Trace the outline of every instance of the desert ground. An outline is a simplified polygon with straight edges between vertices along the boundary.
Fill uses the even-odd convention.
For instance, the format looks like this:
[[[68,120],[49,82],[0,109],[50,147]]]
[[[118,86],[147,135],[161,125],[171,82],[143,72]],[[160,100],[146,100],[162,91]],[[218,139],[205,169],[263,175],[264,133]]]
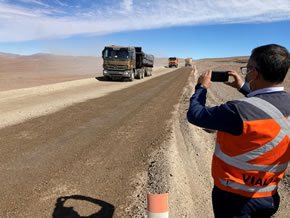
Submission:
[[[169,193],[169,217],[187,217],[192,218],[213,217],[211,202],[211,191],[213,184],[211,176],[211,160],[214,149],[215,133],[189,124],[186,119],[189,99],[194,92],[194,87],[200,73],[208,69],[221,70],[239,70],[239,66],[246,66],[248,57],[239,57],[195,60],[193,68],[185,68],[182,61],[178,69],[164,67],[168,63],[166,58],[156,59],[153,76],[131,82],[107,81],[102,80],[102,60],[97,57],[75,57],[40,54],[28,56],[1,54],[0,59],[0,175],[1,194],[0,199],[0,217],[51,217],[55,218],[72,217],[147,217],[146,193]],[[212,83],[207,95],[207,105],[212,106],[243,97],[238,91],[221,83]],[[290,206],[290,173],[289,168],[279,187],[281,202],[279,210],[275,217],[284,218],[289,216]],[[290,92],[290,75],[288,74],[284,85],[286,90]]]

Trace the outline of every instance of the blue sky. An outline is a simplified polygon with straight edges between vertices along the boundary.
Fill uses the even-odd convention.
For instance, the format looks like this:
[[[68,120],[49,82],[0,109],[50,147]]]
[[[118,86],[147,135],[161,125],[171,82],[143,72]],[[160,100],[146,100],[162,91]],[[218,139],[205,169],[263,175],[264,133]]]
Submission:
[[[68,55],[79,55],[100,56],[103,47],[110,44],[121,45],[142,46],[145,52],[161,57],[177,56],[182,58],[189,57],[196,59],[213,57],[248,56],[253,48],[265,44],[274,43],[283,45],[290,50],[290,0],[165,0],[0,0],[0,52],[14,53],[27,55],[35,53],[52,53]]]

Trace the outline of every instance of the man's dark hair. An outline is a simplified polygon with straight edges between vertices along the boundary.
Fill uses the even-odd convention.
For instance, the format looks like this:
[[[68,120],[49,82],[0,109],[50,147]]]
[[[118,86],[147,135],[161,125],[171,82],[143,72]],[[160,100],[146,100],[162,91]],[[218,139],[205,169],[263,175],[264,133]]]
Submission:
[[[253,49],[252,52],[250,59],[251,59],[256,63],[256,67],[257,71],[261,73],[265,81],[276,83],[282,83],[288,71],[290,64],[290,56],[288,51],[286,48],[279,45],[273,44],[268,44],[270,45],[266,45]]]

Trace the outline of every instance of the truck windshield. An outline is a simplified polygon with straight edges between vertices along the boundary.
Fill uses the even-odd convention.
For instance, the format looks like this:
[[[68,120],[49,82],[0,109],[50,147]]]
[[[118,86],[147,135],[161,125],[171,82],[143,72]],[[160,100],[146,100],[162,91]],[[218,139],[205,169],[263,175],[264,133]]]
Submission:
[[[104,58],[107,59],[129,59],[130,56],[128,50],[126,49],[106,49],[104,52]]]
[[[169,58],[169,61],[175,61],[177,59],[175,58]]]

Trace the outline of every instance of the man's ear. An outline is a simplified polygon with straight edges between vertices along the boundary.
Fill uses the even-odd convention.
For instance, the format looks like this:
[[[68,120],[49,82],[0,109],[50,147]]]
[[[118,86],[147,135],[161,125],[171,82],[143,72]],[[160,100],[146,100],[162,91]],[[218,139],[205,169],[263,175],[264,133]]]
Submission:
[[[252,73],[252,76],[253,80],[263,79],[263,77],[261,73],[257,71],[257,70],[255,67]]]

